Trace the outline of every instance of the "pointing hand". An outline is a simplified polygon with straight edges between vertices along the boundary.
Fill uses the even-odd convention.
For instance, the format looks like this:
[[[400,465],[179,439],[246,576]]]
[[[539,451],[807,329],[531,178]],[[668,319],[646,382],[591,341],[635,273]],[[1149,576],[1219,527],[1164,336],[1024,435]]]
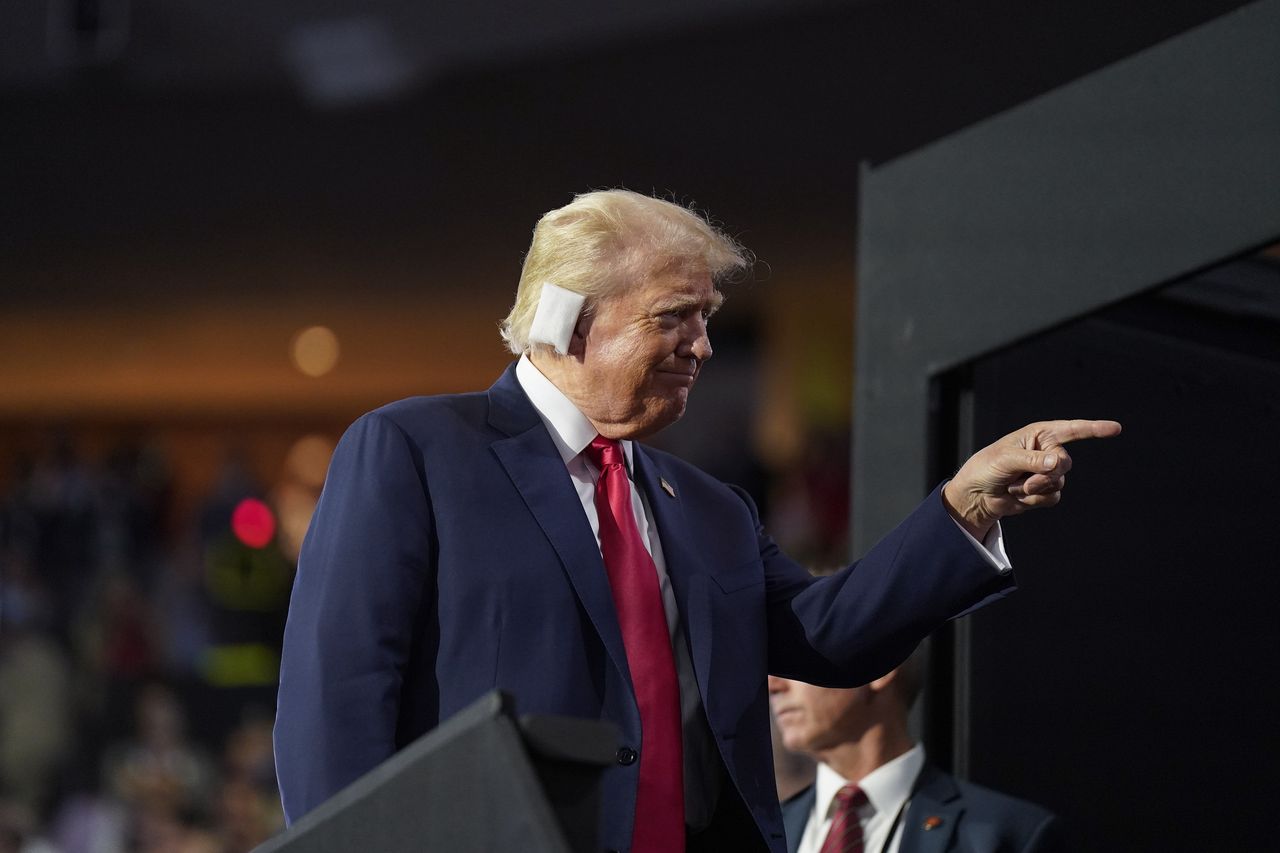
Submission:
[[[1122,431],[1119,422],[1104,420],[1057,420],[1034,423],[1007,435],[972,455],[943,490],[943,499],[952,515],[979,541],[1000,518],[1021,513],[1029,509],[1053,506],[1059,502],[1072,461],[1063,445],[1080,439],[1113,437]]]

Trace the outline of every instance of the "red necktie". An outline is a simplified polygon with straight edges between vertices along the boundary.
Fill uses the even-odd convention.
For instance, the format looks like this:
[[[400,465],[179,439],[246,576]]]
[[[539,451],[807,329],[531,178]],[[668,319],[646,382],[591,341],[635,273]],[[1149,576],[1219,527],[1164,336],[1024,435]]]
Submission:
[[[655,565],[641,539],[632,509],[631,486],[625,467],[625,456],[618,441],[597,436],[585,451],[601,472],[595,490],[595,504],[599,518],[600,546],[610,582],[640,716],[642,730],[632,848],[635,853],[679,853],[685,849],[682,738],[678,681]]]
[[[837,804],[836,812],[826,838],[819,853],[864,853],[863,829],[857,809],[868,802],[866,794],[853,783],[840,788],[835,797]]]

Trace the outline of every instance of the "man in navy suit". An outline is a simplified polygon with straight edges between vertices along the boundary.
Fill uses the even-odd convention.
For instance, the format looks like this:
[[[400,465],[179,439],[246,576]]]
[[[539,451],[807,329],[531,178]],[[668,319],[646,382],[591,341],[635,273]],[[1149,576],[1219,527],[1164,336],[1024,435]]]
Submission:
[[[1119,432],[1111,422],[1065,421],[1032,425],[979,452],[853,568],[819,581],[780,552],[761,526],[751,498],[678,459],[634,442],[678,420],[712,350],[706,327],[722,298],[716,283],[747,266],[745,252],[690,210],[628,191],[586,193],[538,222],[503,336],[518,359],[487,392],[403,400],[363,416],[340,441],[300,557],[285,636],[276,731],[277,768],[287,817],[295,819],[495,686],[513,694],[521,711],[610,720],[623,734],[617,766],[604,775],[599,839],[615,850],[749,849],[781,851],[785,840],[772,776],[766,673],[841,685],[864,683],[896,665],[937,624],[1008,592],[1013,583],[999,545],[999,517],[1057,502],[1070,461],[1063,442]],[[627,558],[648,568],[625,576],[647,582],[646,600],[615,589],[617,535],[625,538]],[[637,651],[633,626],[652,623],[656,611],[662,649]],[[641,836],[643,827],[675,820],[680,837],[658,843]],[[612,449],[613,463],[592,455],[601,441]]]
[[[1060,849],[1056,817],[1040,806],[958,780],[927,763],[924,751],[908,734],[908,713],[921,687],[921,655],[919,651],[899,667],[865,685],[854,688],[828,688],[773,676],[768,679],[771,704],[784,747],[818,760],[816,782],[782,804],[788,853],[824,853],[829,849],[889,853],[1044,853]],[[840,819],[841,802],[861,791],[846,821]],[[833,835],[840,835],[845,847],[839,847]]]

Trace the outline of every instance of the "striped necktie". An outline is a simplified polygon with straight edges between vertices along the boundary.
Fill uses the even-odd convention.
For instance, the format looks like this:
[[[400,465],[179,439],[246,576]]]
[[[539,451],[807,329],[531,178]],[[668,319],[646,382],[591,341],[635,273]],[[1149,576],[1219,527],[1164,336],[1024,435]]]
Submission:
[[[836,811],[826,838],[819,853],[864,853],[864,842],[862,824],[857,809],[868,802],[866,794],[856,784],[848,784],[839,790],[835,796]]]

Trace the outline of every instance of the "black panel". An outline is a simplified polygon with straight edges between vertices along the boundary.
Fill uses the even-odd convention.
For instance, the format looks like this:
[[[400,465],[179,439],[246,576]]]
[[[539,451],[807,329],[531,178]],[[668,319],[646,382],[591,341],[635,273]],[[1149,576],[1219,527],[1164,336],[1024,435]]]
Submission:
[[[601,774],[614,763],[619,736],[610,722],[547,716],[527,716],[515,723],[513,698],[495,689],[430,731],[297,820],[288,830],[256,848],[254,853],[417,853],[431,851],[486,853],[511,850],[551,853],[597,850]]]
[[[973,616],[969,762],[972,779],[1044,803],[1066,818],[1073,849],[1084,851],[1183,850],[1269,850],[1279,762],[1280,673],[1280,503],[1275,486],[1280,467],[1275,431],[1280,422],[1280,266],[1254,259],[1219,268],[1191,283],[1139,298],[979,361],[972,367],[979,446],[1019,423],[1064,416],[1116,418],[1126,427],[1120,438],[1072,446],[1074,468],[1063,505],[1053,512],[1036,513],[1008,522],[1005,535],[1022,587],[1013,599]]]

